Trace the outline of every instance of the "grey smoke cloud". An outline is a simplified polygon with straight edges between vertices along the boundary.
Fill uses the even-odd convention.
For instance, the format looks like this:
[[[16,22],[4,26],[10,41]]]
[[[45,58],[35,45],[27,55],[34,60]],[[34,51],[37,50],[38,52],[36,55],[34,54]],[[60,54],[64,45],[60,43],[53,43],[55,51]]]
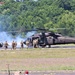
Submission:
[[[5,31],[4,30],[5,25],[4,24],[3,25],[4,21],[8,21],[11,20],[10,16],[8,17],[9,16],[0,15],[0,43],[4,43],[6,41],[10,44],[13,42],[11,41],[16,41],[19,47],[21,41],[25,41],[28,37],[30,37],[37,32],[33,31],[29,32],[26,34],[26,37],[22,38],[20,34],[18,35],[14,38],[13,39],[12,34],[8,34],[8,33],[9,32]],[[5,26],[7,27],[6,30],[9,30],[7,28],[9,27]]]
[[[36,33],[36,31],[30,31],[32,32],[28,32],[26,35],[27,38],[30,37]]]

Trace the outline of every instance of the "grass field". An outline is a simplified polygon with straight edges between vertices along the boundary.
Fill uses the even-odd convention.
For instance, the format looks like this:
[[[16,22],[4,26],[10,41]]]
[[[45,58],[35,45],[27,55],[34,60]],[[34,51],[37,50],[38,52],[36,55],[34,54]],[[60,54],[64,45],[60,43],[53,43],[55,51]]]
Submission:
[[[9,64],[9,69],[12,70],[30,70],[34,71],[34,70],[38,71],[36,70],[44,71],[48,71],[53,70],[51,71],[56,70],[75,70],[75,49],[68,49],[54,48],[49,48],[51,49],[47,48],[41,48],[33,49],[34,48],[30,49],[16,50],[0,50],[0,70],[6,70],[8,69],[8,65],[6,64]]]

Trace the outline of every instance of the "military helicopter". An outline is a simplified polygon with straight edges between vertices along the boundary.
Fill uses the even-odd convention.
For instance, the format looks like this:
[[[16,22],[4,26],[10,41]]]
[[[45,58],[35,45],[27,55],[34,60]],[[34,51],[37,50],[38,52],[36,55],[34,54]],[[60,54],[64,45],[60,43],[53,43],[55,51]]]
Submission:
[[[64,44],[69,44],[74,43],[75,45],[75,38],[71,37],[67,37],[62,35],[58,33],[55,33],[52,31],[47,32],[49,31],[46,29],[37,28],[37,30],[43,31],[41,33],[37,33],[33,35],[26,40],[25,39],[24,44],[33,46],[34,48],[39,47],[44,47],[48,46],[50,49],[51,45]],[[61,28],[60,27],[60,29],[61,29]]]

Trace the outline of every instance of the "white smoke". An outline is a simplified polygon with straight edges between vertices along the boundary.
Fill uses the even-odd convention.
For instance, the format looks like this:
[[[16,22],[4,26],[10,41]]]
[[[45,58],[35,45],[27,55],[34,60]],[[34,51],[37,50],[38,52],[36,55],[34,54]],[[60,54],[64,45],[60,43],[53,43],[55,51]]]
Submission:
[[[15,38],[14,38],[10,35],[6,33],[8,32],[0,32],[0,42],[5,42],[6,41],[10,42],[14,40],[18,42],[20,42],[21,40],[25,40],[19,36],[18,36]]]
[[[20,42],[25,40],[26,39],[22,38],[18,35],[18,36],[14,38],[10,35],[6,33],[8,32],[0,32],[0,43],[4,43],[6,40],[10,46],[12,42],[13,41],[17,42],[17,46],[19,47],[20,46]]]
[[[5,25],[4,24],[6,24],[6,23],[4,23],[4,21],[11,22],[11,17],[10,16],[8,16],[7,15],[5,16],[5,15],[0,15],[0,43],[3,43],[6,41],[10,44],[12,43],[12,41],[14,41],[17,42],[17,44],[19,46],[21,41],[25,41],[27,38],[31,37],[32,35],[35,34],[35,31],[31,31],[31,32],[29,32],[26,34],[26,37],[23,38],[21,38],[21,35],[15,36],[15,38],[12,37],[11,34],[8,34],[8,33],[3,31],[4,30],[4,26],[8,27]],[[9,20],[10,20],[10,21]],[[7,25],[8,25],[8,24]],[[7,28],[6,29],[7,29]]]
[[[37,32],[33,31],[27,33],[25,38],[21,38],[21,35],[19,35],[14,38],[9,34],[8,33],[3,31],[4,32],[0,32],[0,42],[4,42],[7,41],[9,42],[13,41],[20,42],[22,40],[26,40],[26,38],[28,38],[35,34]]]
[[[22,38],[21,39],[21,35],[19,35],[14,38],[9,34],[6,32],[0,32],[0,43],[4,43],[6,40],[8,43],[10,48],[13,40],[14,41],[17,42],[17,47],[20,47],[20,43],[21,41],[25,41],[26,39],[30,37],[37,32],[33,31],[30,31],[32,32],[28,32],[26,35],[26,37]],[[25,44],[24,46],[26,47]]]
[[[10,41],[11,39],[10,40],[11,37],[9,35],[8,36],[6,32],[0,32],[0,42]]]
[[[37,32],[35,31],[30,31],[32,32],[28,32],[26,35],[27,39],[28,38],[35,34]]]
[[[21,38],[21,36],[19,35],[17,37],[14,38],[11,36],[12,35],[7,33],[7,32],[4,31],[6,29],[7,30],[8,29],[8,22],[11,22],[11,17],[7,15],[0,15],[0,43],[3,43],[6,41],[10,44],[12,43],[12,41],[14,41],[17,42],[18,44],[20,44],[20,42],[25,40],[25,38]],[[5,22],[7,22],[5,23]],[[6,28],[4,29],[4,28]],[[7,24],[6,24],[7,23]],[[9,23],[10,24],[10,23]]]

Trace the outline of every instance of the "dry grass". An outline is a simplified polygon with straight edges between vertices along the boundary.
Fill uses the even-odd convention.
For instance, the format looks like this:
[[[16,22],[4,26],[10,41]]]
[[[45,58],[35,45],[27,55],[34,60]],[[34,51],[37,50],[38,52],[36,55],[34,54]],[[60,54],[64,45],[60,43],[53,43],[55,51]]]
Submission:
[[[38,49],[30,49],[16,50],[1,50],[0,53],[0,70],[7,70],[8,68],[7,64],[9,64],[10,71],[11,70],[27,70],[25,69],[30,70],[75,70],[75,66],[74,68],[75,64],[75,49],[59,49],[55,48],[57,49],[53,48],[49,49],[47,48],[43,49],[39,48],[41,49],[36,48]]]

